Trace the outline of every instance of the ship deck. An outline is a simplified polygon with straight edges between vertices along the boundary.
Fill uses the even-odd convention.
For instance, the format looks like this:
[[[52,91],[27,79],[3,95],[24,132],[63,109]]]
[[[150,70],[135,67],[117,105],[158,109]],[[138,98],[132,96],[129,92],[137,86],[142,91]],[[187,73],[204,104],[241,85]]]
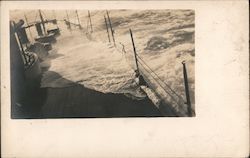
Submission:
[[[147,98],[140,100],[134,100],[129,98],[123,94],[103,93],[93,90],[87,88],[82,85],[76,83],[75,85],[69,87],[59,88],[39,88],[32,91],[28,91],[24,107],[18,108],[13,109],[12,118],[101,118],[124,117],[157,117],[162,116],[158,108]]]

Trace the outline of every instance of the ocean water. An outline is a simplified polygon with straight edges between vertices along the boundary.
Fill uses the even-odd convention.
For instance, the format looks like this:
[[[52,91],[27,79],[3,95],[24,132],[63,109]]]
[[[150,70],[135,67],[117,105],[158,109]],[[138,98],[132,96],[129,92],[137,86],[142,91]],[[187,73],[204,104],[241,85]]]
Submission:
[[[171,98],[154,79],[154,74],[140,64],[139,68],[148,78],[155,90],[158,91],[158,95],[162,95],[170,104],[174,104],[175,100],[182,102],[186,99],[183,78],[183,68],[181,62],[185,60],[187,68],[191,100],[194,110],[195,96],[194,98],[195,82],[195,15],[193,10],[110,10],[109,13],[114,31],[116,48],[112,42],[108,43],[108,37],[104,21],[104,16],[107,12],[103,10],[90,10],[93,27],[93,33],[90,32],[87,10],[78,10],[78,12],[83,29],[79,31],[78,27],[72,26],[72,30],[68,29],[62,20],[66,18],[66,11],[52,11],[48,10],[43,12],[44,17],[48,19],[55,17],[60,20],[57,24],[61,31],[61,35],[57,38],[57,42],[53,46],[53,50],[49,52],[51,54],[40,64],[44,67],[49,67],[48,71],[44,73],[42,78],[41,87],[62,87],[71,86],[72,82],[65,81],[72,81],[76,83],[81,84],[88,88],[105,93],[122,93],[134,99],[142,99],[147,96],[138,85],[135,79],[135,63],[129,29],[133,31],[136,48],[139,57],[150,67],[160,80],[166,89],[170,89],[174,91],[175,99]],[[23,17],[23,13],[25,13],[29,22],[38,20],[37,11],[31,10],[18,10],[10,12],[10,18],[16,21]],[[75,11],[68,11],[69,18],[72,23],[78,23],[76,16]],[[28,37],[36,37],[35,29],[31,29],[31,36],[27,29]],[[155,95],[148,94],[147,94],[156,105]],[[51,28],[56,27],[51,24],[46,27]],[[61,76],[53,76],[54,72]]]

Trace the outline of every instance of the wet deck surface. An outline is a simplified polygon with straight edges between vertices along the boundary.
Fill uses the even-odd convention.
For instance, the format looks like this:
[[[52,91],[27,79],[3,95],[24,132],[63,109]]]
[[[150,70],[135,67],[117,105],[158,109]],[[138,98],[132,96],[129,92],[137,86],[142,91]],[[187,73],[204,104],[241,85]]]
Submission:
[[[99,118],[122,117],[156,117],[161,116],[159,109],[147,98],[140,100],[134,100],[122,94],[103,93],[89,89],[79,84],[74,84],[73,86],[61,88],[37,88],[27,91],[24,103],[22,107],[18,107],[14,104],[12,111],[12,118]]]
[[[92,90],[86,88],[80,85],[64,88],[47,88],[46,91],[46,99],[44,104],[42,108],[42,117],[47,118],[59,118],[64,117],[62,118],[81,117],[122,117],[135,116],[133,117],[140,116],[160,116],[160,113],[156,107],[147,99],[139,101],[132,100],[121,94],[105,94]]]

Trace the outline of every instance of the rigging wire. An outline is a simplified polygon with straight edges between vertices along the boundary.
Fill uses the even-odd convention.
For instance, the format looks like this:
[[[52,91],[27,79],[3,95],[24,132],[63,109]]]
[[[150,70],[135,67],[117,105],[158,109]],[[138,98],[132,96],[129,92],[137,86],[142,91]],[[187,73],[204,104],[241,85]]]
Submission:
[[[149,71],[150,70],[147,70],[139,60],[138,61],[144,69],[145,71],[149,73],[149,75],[151,75],[151,76],[159,85],[172,99],[176,102],[176,104],[180,106],[179,102],[176,100],[177,99],[173,97],[172,94],[171,94],[167,91],[165,89],[157,80],[154,76],[152,76]]]
[[[183,98],[179,95],[166,83],[151,69],[141,57],[137,54],[137,56],[148,68],[162,83],[166,86],[167,86],[167,89],[168,87],[171,91],[172,92],[183,101],[185,102]]]

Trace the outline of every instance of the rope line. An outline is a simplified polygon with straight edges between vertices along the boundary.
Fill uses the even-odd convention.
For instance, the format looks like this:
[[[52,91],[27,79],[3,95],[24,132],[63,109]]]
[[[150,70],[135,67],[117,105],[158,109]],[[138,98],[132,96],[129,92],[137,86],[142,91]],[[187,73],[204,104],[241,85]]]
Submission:
[[[171,92],[172,92],[178,97],[180,97],[178,98],[185,102],[183,98],[179,95],[166,83],[151,69],[141,57],[137,54],[137,56],[148,68],[162,83],[166,86],[168,87],[166,88],[169,88]]]
[[[149,71],[150,70],[147,70],[139,60],[138,61],[145,70],[146,71],[150,74],[149,75],[151,75],[151,77],[155,80],[164,91],[176,102],[176,104],[180,106],[180,105],[176,98],[173,97],[172,94],[171,94],[167,91],[165,89],[157,80],[154,76],[152,76]]]

